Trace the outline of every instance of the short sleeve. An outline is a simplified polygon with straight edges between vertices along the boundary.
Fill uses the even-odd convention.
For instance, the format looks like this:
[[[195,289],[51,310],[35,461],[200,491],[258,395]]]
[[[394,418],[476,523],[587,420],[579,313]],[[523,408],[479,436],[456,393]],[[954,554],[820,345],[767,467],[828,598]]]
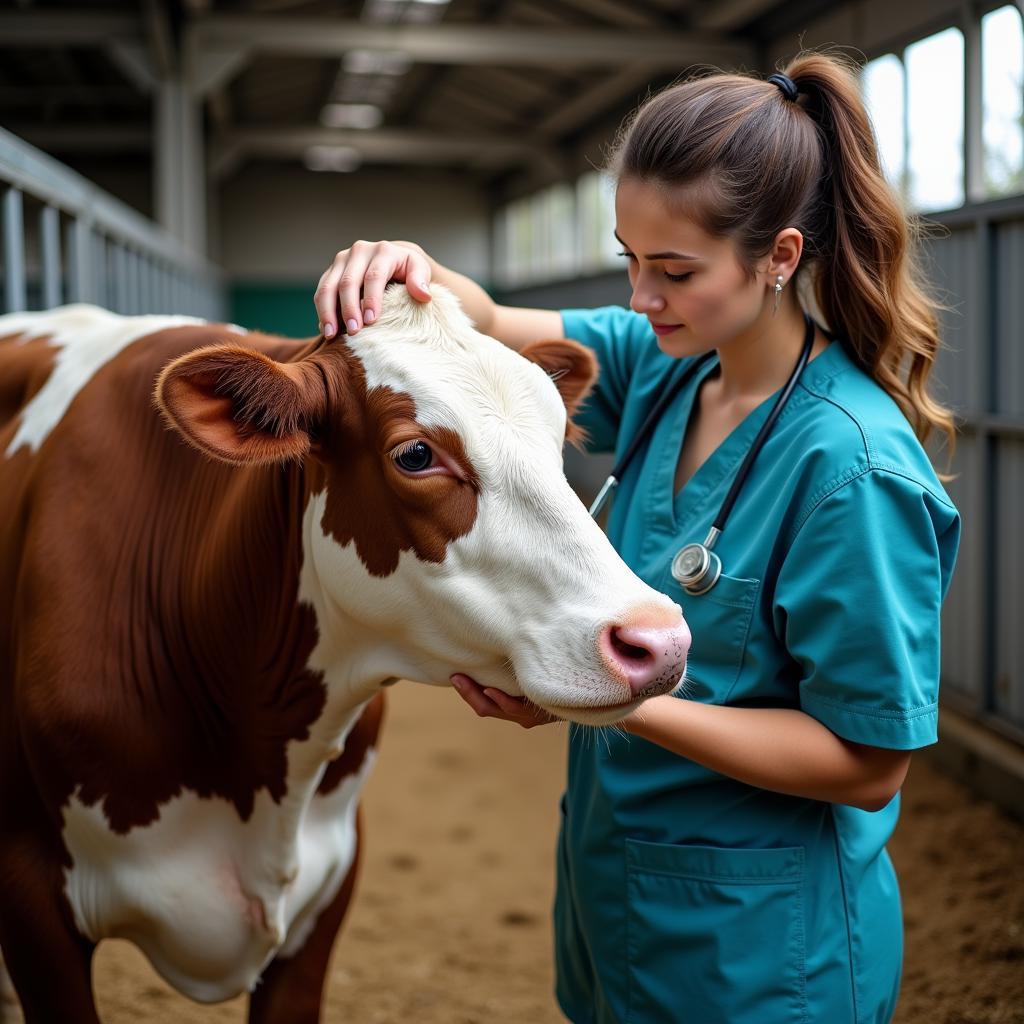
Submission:
[[[836,487],[806,517],[786,555],[776,583],[773,610],[776,631],[801,670],[800,707],[844,739],[868,745],[905,751],[936,742],[940,661],[940,608],[949,584],[959,540],[959,516],[948,500],[907,477],[873,468]]]
[[[610,451],[614,449],[630,383],[642,357],[653,349],[654,337],[646,318],[618,305],[594,309],[562,310],[564,337],[578,341],[592,350],[598,361],[600,372],[597,384],[574,417],[575,422],[586,430],[588,438],[587,448],[593,452]]]

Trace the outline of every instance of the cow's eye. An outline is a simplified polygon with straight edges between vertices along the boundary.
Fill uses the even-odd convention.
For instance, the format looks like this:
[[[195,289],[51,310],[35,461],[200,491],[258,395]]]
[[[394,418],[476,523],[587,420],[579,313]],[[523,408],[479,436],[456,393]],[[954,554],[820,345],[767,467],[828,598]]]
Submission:
[[[416,441],[405,448],[395,456],[395,460],[400,467],[408,472],[417,472],[429,468],[433,462],[433,453],[429,446],[423,441]]]

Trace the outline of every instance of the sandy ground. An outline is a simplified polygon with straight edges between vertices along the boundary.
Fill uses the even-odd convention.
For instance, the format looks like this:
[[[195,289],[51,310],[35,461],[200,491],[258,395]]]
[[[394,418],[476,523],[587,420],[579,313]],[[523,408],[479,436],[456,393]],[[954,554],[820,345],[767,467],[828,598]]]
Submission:
[[[451,692],[403,683],[393,688],[381,757],[365,797],[366,859],[353,907],[335,949],[323,1020],[332,1024],[554,1024],[562,1019],[553,1001],[548,918],[553,888],[552,857],[566,733],[562,726],[529,731],[478,719]],[[905,790],[905,813],[891,849],[902,879],[907,927],[905,982],[896,1024],[1024,1024],[1024,829],[938,774],[919,755]],[[133,946],[109,941],[97,953],[95,972],[97,999],[104,1024],[201,1024],[244,1021],[244,999],[209,1007],[196,1006],[167,988]]]

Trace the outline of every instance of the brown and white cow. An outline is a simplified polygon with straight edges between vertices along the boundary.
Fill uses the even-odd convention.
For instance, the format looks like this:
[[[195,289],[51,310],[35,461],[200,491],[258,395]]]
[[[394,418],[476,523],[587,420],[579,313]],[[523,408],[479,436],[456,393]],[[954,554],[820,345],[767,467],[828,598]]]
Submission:
[[[351,340],[296,342],[180,317],[120,317],[87,305],[0,317],[0,945],[29,1023],[97,1022],[89,980],[93,946],[108,935],[130,938],[174,987],[198,1001],[218,1001],[249,989],[251,1021],[317,1021],[327,955],[351,894],[357,846],[356,806],[381,719],[380,685],[396,677],[443,682],[457,669],[580,724],[612,723],[649,695],[671,691],[683,673],[689,637],[678,607],[631,575],[570,490],[560,464],[568,417],[593,379],[593,358],[574,342],[543,342],[524,358],[476,332],[448,292],[421,306],[393,285],[378,323]]]

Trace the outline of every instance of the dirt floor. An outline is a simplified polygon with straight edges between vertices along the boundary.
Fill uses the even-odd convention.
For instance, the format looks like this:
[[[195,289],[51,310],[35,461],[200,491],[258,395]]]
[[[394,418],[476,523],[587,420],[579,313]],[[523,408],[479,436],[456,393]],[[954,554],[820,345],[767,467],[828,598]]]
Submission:
[[[335,950],[323,1021],[333,1024],[555,1024],[562,1019],[552,999],[549,925],[557,799],[562,779],[565,729],[552,726],[525,732],[505,724],[478,720],[452,692],[403,683],[393,688],[382,752],[365,800],[366,857],[353,908]],[[905,789],[905,813],[891,849],[901,877],[907,926],[905,980],[896,1024],[1024,1024],[1024,828],[930,769],[919,755]],[[201,1024],[244,1021],[244,999],[206,1008],[194,1005],[167,988],[133,947],[119,941],[101,945],[95,967],[97,998],[104,1024]]]

